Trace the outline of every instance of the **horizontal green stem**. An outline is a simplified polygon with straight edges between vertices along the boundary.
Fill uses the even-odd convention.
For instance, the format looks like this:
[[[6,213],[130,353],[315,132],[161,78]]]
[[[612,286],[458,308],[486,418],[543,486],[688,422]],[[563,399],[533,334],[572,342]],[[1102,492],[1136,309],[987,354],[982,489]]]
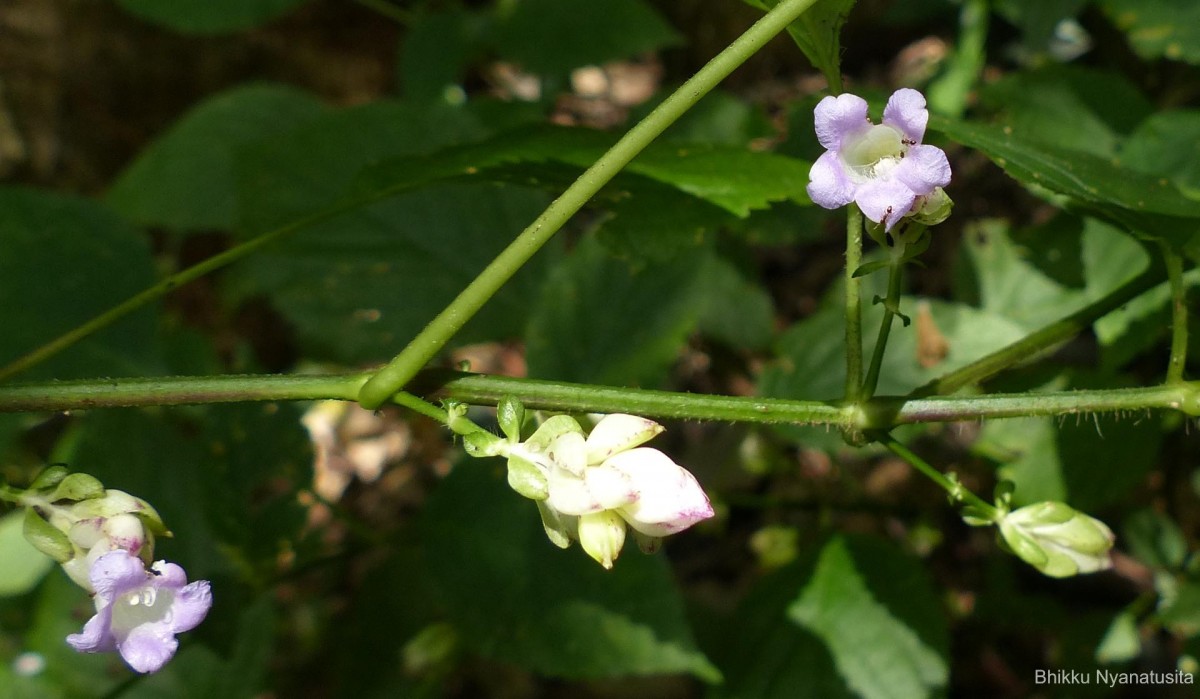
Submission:
[[[506,395],[519,399],[527,408],[568,412],[627,413],[662,418],[804,425],[819,425],[866,430],[884,430],[899,424],[942,422],[1017,417],[1173,409],[1195,415],[1200,407],[1200,381],[1145,388],[1090,390],[1032,394],[1002,394],[919,398],[877,397],[860,408],[830,402],[683,393],[511,378],[440,370],[424,370],[411,384],[413,394],[397,394],[392,401],[444,423],[446,412],[421,400],[451,400],[480,405],[494,405]],[[318,376],[298,375],[247,375],[121,379],[25,384],[0,386],[0,412],[40,412],[112,407],[161,406],[256,401],[355,400],[367,373]]]
[[[1018,341],[939,378],[913,391],[911,396],[945,395],[950,394],[966,386],[980,382],[1010,367],[1033,358],[1042,352],[1078,334],[1099,319],[1162,282],[1164,273],[1161,265],[1153,265],[1140,274],[1095,302],[1033,333]]]
[[[810,7],[816,0],[783,0],[742,35],[701,69],[626,134],[590,167],[501,253],[395,357],[364,385],[359,400],[364,407],[373,408],[383,404],[397,391],[404,387],[480,309],[555,233],[638,154],[713,88]]]

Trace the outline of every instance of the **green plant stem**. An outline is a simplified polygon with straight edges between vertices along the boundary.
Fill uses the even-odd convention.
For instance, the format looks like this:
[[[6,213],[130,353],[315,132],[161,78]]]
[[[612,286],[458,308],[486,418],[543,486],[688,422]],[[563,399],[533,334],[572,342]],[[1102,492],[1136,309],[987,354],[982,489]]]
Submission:
[[[667,98],[590,167],[525,230],[392,360],[364,385],[358,401],[368,409],[378,407],[404,386],[499,289],[534,254],[589,200],[640,152],[721,81],[809,8],[816,0],[783,0]]]
[[[855,403],[860,399],[862,382],[862,367],[863,363],[861,309],[861,278],[855,277],[854,272],[862,265],[863,225],[863,215],[857,205],[849,205],[847,209],[847,226],[845,284],[845,325],[846,367],[845,398],[848,403]]]
[[[1183,262],[1180,255],[1163,242],[1162,251],[1167,270],[1172,302],[1172,338],[1166,378],[1166,383],[1178,383],[1183,381],[1184,370],[1186,361],[1188,340],[1188,310],[1186,304],[1186,289],[1183,279]]]
[[[958,483],[943,474],[896,440],[887,432],[869,433],[869,436],[903,459],[946,491],[954,499],[971,505],[995,517],[997,511],[995,507]]]
[[[1156,286],[1162,281],[1162,268],[1153,265],[1140,274],[1098,300],[1012,344],[930,382],[914,390],[909,396],[948,395],[966,386],[980,382],[1012,366],[1032,359],[1045,350],[1066,340],[1087,328],[1095,321]]]
[[[887,295],[883,302],[884,312],[867,375],[859,396],[863,399],[870,399],[875,393],[893,321],[898,313],[901,293],[903,265],[901,258],[903,254],[903,244],[897,243],[898,247],[893,253],[893,261],[889,268],[889,275]]]
[[[1145,388],[1111,389],[1028,394],[1002,394],[920,398],[878,397],[857,406],[828,402],[681,393],[511,378],[440,370],[422,371],[411,384],[413,393],[394,396],[392,401],[440,422],[447,422],[446,412],[424,401],[449,400],[492,407],[508,395],[521,401],[527,408],[568,412],[633,413],[648,417],[822,426],[884,431],[896,425],[1031,416],[1084,416],[1090,413],[1138,413],[1152,409],[1175,409],[1194,415],[1200,412],[1200,381]],[[53,382],[0,386],[0,412],[40,412],[119,407],[164,406],[256,401],[354,400],[368,374],[317,375],[250,375],[116,379],[96,381]]]
[[[64,350],[84,338],[111,325],[116,321],[194,280],[251,254],[268,245],[317,223],[334,218],[376,200],[390,196],[392,192],[381,192],[369,196],[343,202],[267,232],[167,277],[123,302],[0,368],[0,381],[4,381]]]
[[[410,12],[385,0],[355,0],[359,4],[395,21],[402,26],[410,23],[412,18]]]

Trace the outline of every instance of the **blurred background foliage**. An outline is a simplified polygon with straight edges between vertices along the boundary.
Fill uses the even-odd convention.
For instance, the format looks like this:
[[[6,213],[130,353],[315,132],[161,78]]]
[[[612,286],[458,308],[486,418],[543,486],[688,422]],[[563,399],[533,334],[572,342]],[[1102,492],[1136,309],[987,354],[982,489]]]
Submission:
[[[1200,510],[1196,438],[1176,414],[1027,419],[903,429],[919,451],[985,495],[999,476],[1016,480],[1018,502],[1060,498],[1110,522],[1120,535],[1114,571],[1075,580],[1046,580],[961,523],[939,493],[894,457],[849,449],[827,429],[671,423],[661,446],[699,475],[720,517],[672,540],[656,558],[628,550],[612,572],[546,543],[533,508],[505,487],[500,461],[465,463],[443,429],[411,415],[324,404],[93,411],[56,415],[0,415],[0,475],[18,485],[55,460],[152,501],[176,533],[159,552],[214,584],[215,609],[161,674],[138,679],[114,657],[74,655],[62,640],[88,617],[89,601],[23,543],[15,516],[0,517],[0,697],[860,697],[1100,695],[1104,686],[1035,687],[1034,669],[1196,670],[1200,583],[1193,556]],[[20,377],[38,379],[298,371],[370,366],[391,356],[627,127],[762,14],[735,0],[412,0],[7,0],[0,11],[0,362],[14,358],[176,270],[259,234],[361,198],[370,200],[171,295]],[[928,139],[950,151],[956,214],[938,229],[902,305],[916,320],[889,348],[880,392],[902,394],[1099,298],[1148,266],[1147,237],[1200,256],[1200,5],[1186,0],[821,0],[806,23],[766,47],[620,175],[470,323],[440,361],[508,375],[719,393],[824,399],[840,396],[844,372],[840,278],[843,218],[810,206],[803,189],[818,149],[811,126],[842,13],[851,12],[839,39],[847,88],[880,102],[899,85],[925,89],[936,117]],[[1130,303],[1048,357],[987,382],[989,392],[1147,385],[1161,381],[1169,329],[1165,284]]]

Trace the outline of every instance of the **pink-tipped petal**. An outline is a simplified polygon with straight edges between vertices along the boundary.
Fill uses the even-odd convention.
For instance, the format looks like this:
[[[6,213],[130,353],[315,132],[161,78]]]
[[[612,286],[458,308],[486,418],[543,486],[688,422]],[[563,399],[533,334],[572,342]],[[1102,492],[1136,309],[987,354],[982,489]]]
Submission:
[[[919,196],[928,195],[938,187],[944,187],[950,182],[951,172],[947,157],[941,149],[934,146],[920,145],[910,148],[903,159],[893,172],[892,177],[902,183]]]
[[[821,145],[828,150],[838,151],[845,137],[870,127],[867,102],[860,97],[850,94],[843,94],[836,97],[830,96],[826,97],[819,102],[814,111],[814,122],[816,134]]]
[[[916,90],[908,88],[902,88],[894,93],[889,99],[883,114],[883,123],[897,128],[913,143],[921,143],[926,129],[929,116],[926,106],[926,98]]]
[[[636,530],[650,537],[660,537],[681,531],[714,514],[708,498],[692,474],[676,464],[662,452],[649,448],[638,448],[618,454],[604,464],[628,475],[639,494],[638,500],[618,510],[622,517]]]
[[[810,181],[807,187],[807,192],[814,203],[826,209],[838,209],[854,200],[855,186],[850,180],[838,155],[828,150],[815,161],[809,172]]]
[[[876,223],[885,223],[885,229],[889,231],[912,207],[917,195],[900,181],[891,180],[874,180],[860,186],[857,191],[855,201],[868,219]]]

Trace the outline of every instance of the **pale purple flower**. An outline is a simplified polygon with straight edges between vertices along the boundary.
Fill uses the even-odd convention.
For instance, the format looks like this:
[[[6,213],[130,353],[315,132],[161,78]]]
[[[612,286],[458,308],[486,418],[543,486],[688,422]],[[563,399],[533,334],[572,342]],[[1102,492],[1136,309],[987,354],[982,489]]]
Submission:
[[[140,673],[155,673],[174,655],[179,644],[174,635],[193,629],[204,619],[212,604],[209,581],[187,582],[184,570],[176,564],[158,561],[147,571],[141,559],[120,548],[100,556],[91,567],[90,578],[97,613],[86,623],[81,633],[69,635],[66,640],[75,650],[88,653],[117,651],[131,668]]]
[[[807,191],[813,202],[830,210],[855,202],[870,221],[883,224],[888,231],[918,203],[918,198],[925,197],[949,183],[951,174],[947,157],[940,148],[921,144],[928,120],[925,98],[919,91],[907,88],[896,91],[888,100],[881,125],[870,122],[866,100],[851,94],[825,97],[815,108],[815,127],[819,142],[826,150],[812,166]]]

